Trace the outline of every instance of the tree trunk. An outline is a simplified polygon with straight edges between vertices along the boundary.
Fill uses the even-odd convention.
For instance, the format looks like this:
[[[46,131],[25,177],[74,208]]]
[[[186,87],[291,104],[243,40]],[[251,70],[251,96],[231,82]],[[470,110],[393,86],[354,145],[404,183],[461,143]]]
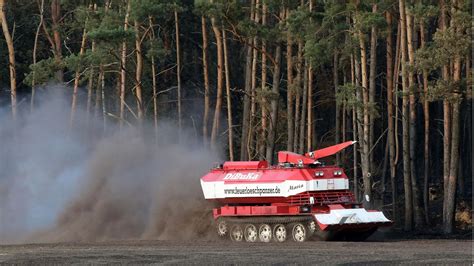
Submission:
[[[222,35],[220,30],[216,23],[216,19],[213,17],[211,20],[212,27],[215,35],[217,48],[217,91],[216,104],[215,108],[212,128],[211,135],[211,148],[216,150],[217,146],[217,137],[219,130],[220,114],[222,106],[223,82],[223,71],[224,65],[223,58]]]
[[[311,151],[314,150],[313,136],[315,133],[313,130],[314,123],[313,121],[314,117],[313,106],[313,68],[311,63],[309,63],[308,70],[308,89],[307,110],[308,114],[307,123],[307,151]]]
[[[445,192],[446,212],[443,212],[443,230],[445,234],[449,234],[453,232],[456,203],[456,196],[457,180],[459,172],[459,154],[460,132],[460,115],[461,95],[459,85],[460,80],[461,82],[461,54],[456,53],[453,60],[453,76],[452,80],[456,87],[452,93],[452,112],[451,137],[450,141],[451,145],[448,181],[447,189]],[[461,34],[457,24],[455,13],[459,7],[456,0],[452,0],[452,10],[451,27],[454,28],[457,34]]]
[[[157,93],[156,66],[155,57],[151,56],[152,85],[153,101],[153,111],[154,131],[155,141],[157,141],[158,137],[158,112]],[[150,33],[150,40],[155,40],[155,35],[153,23],[152,16],[149,16],[149,24],[151,32]]]
[[[267,114],[269,109],[268,106],[268,102],[266,98],[267,92],[268,92],[267,87],[267,75],[266,54],[267,50],[266,42],[264,38],[262,38],[262,47],[261,70],[261,90],[263,95],[261,105],[261,128],[259,140],[259,160],[266,160],[266,141],[267,137],[266,135],[268,130],[267,127]],[[262,1],[262,26],[265,27],[267,23],[266,24],[267,18],[267,4]]]
[[[307,151],[311,151],[314,150],[313,147],[312,139],[313,135],[313,85],[313,70],[312,65],[313,64],[309,63],[308,70],[308,87],[307,85],[308,90],[307,103],[307,111],[308,115],[307,120]],[[309,11],[312,12],[313,8],[313,1],[309,0]],[[310,21],[312,22],[312,20],[310,17]]]
[[[80,72],[78,69],[75,74],[73,89],[72,101],[71,106],[70,123],[70,127],[74,126],[73,125],[76,110],[77,100],[77,96],[80,78]],[[84,54],[85,50],[87,32],[86,31],[86,25],[84,25],[84,27],[82,37],[80,50],[79,55],[81,58]]]
[[[44,0],[41,0],[41,2],[39,5],[40,16],[40,20],[38,25],[36,31],[34,42],[33,53],[33,64],[34,66],[37,62],[37,50],[38,42],[40,31],[44,21]],[[34,70],[33,69],[32,88],[30,103],[30,111],[33,112],[34,108],[35,91],[36,83],[36,74]]]
[[[224,60],[225,73],[226,91],[227,112],[228,130],[229,159],[232,161],[234,160],[233,137],[233,133],[232,112],[231,97],[230,86],[230,82],[228,56],[226,33],[224,29],[222,31],[223,42]]]
[[[361,161],[362,175],[364,186],[364,205],[369,208],[371,207],[373,199],[372,198],[370,165],[369,156],[370,147],[369,134],[370,134],[369,129],[370,120],[369,113],[369,96],[368,89],[367,68],[366,47],[365,38],[366,36],[359,29],[359,39],[361,59],[361,69],[362,91],[363,115],[362,130],[358,135],[362,135],[361,140],[361,151]]]
[[[413,70],[415,62],[415,57],[413,39],[414,41],[413,16],[408,13],[409,11],[407,6],[405,11],[407,24],[407,38],[408,54],[410,67],[407,73],[409,82],[409,130],[410,164],[410,171],[412,187],[413,199],[414,216],[415,228],[421,228],[424,224],[424,219],[423,210],[421,206],[421,199],[420,197],[418,181],[415,164],[416,156],[415,152],[417,140],[416,139],[416,114],[415,83]]]
[[[256,116],[256,85],[257,79],[256,81],[257,63],[258,51],[255,49],[253,49],[252,61],[251,80],[250,104],[249,131],[247,142],[247,151],[249,159],[252,160],[255,156],[255,127],[254,123]],[[258,44],[256,36],[253,41],[253,46],[257,46]],[[257,1],[258,6],[258,0]]]
[[[308,69],[308,64],[309,63],[305,62],[303,71],[302,76],[303,74],[303,88],[302,86],[303,91],[301,107],[302,111],[301,112],[301,116],[299,128],[300,132],[299,133],[299,153],[302,154],[305,152],[305,127],[307,107],[307,97]]]
[[[136,89],[135,87],[136,92],[137,108],[138,121],[141,125],[143,118],[143,112],[142,89],[142,80],[143,58],[141,46],[141,40],[139,31],[140,27],[140,26],[137,20],[136,19],[134,23],[135,31],[135,35],[136,57],[136,61],[137,59],[136,66]]]
[[[107,123],[107,113],[106,109],[105,90],[105,72],[102,65],[101,66],[101,73],[102,73],[100,81],[100,88],[102,108],[103,129],[104,134],[105,133],[107,128],[106,129]]]
[[[292,45],[292,40],[291,36],[289,32],[287,32],[287,49],[286,53],[287,59],[287,129],[288,133],[287,150],[289,151],[293,151],[294,141],[294,123],[293,118],[294,120],[293,105],[293,78]],[[289,13],[288,7],[286,10],[286,19],[288,19]]]
[[[339,84],[338,65],[338,61],[339,61],[337,52],[335,52],[333,58],[333,81],[335,96],[336,101],[335,104],[335,142],[336,144],[340,143],[340,126],[340,105],[338,99],[337,101],[338,88]],[[336,153],[336,165],[339,166],[341,162],[340,153]]]
[[[357,143],[354,143],[353,148],[353,183],[354,181],[353,191],[357,202],[358,198],[358,160],[357,156],[358,152]],[[358,141],[357,120],[357,107],[354,106],[352,109],[352,131],[353,135],[352,136],[354,141]],[[352,86],[356,87],[356,69],[354,56],[351,52],[350,58],[351,76],[351,82]],[[350,21],[350,19],[346,20]]]
[[[178,123],[178,136],[180,140],[181,138],[182,124],[182,104],[181,100],[182,98],[181,93],[182,95],[181,80],[181,66],[180,35],[179,24],[178,11],[174,10],[175,29],[176,49],[177,73],[176,71],[177,77],[177,101]]]
[[[424,169],[423,196],[425,219],[425,223],[429,225],[429,200],[428,196],[429,192],[429,187],[430,161],[429,163],[430,141],[429,137],[430,135],[430,115],[429,111],[428,90],[428,71],[425,69],[423,69],[423,86],[424,98],[423,103],[424,125]],[[426,38],[425,26],[423,20],[420,23],[420,32],[421,48],[425,48],[426,44],[425,38]]]
[[[444,193],[448,192],[449,175],[451,151],[450,147],[451,143],[450,141],[451,139],[451,105],[446,98],[443,102],[443,129],[444,127],[443,134],[443,169]],[[443,213],[447,212],[447,208],[446,204],[448,199],[443,200]]]
[[[12,116],[14,120],[16,119],[17,109],[17,101],[16,97],[17,95],[17,91],[15,59],[15,53],[13,41],[12,37],[9,30],[6,16],[5,12],[6,8],[5,0],[0,0],[0,20],[1,24],[8,50],[9,65],[10,83],[11,104]]]
[[[242,126],[241,142],[240,149],[241,147],[240,156],[240,160],[244,161],[248,159],[248,154],[247,150],[248,142],[247,144],[248,136],[249,125],[250,113],[250,101],[251,83],[252,61],[252,50],[253,50],[251,46],[247,46],[246,64],[245,69],[245,88],[243,109]],[[250,45],[252,42],[252,40],[249,40]]]
[[[119,120],[120,129],[123,125],[124,119],[125,104],[126,70],[126,63],[127,49],[127,45],[126,40],[122,42],[121,54],[121,58],[120,83],[120,122]],[[130,1],[127,1],[127,5],[123,28],[125,32],[126,31],[128,30],[128,22],[130,10]]]
[[[101,62],[99,65],[99,76],[97,81],[96,94],[96,110],[95,110],[97,119],[99,116],[99,111],[102,113],[103,129],[103,134],[107,133],[106,132],[106,111],[105,90],[105,74],[106,72],[104,68],[105,68],[103,63]],[[106,14],[109,10],[111,6],[111,0],[106,0],[105,3],[104,11]],[[98,109],[101,107],[102,111]]]
[[[443,222],[445,221],[445,217],[447,213],[447,207],[446,205],[448,201],[447,196],[448,187],[449,179],[450,166],[451,138],[451,106],[449,100],[445,99],[443,102],[443,152],[443,175],[444,187],[443,192],[444,190],[445,195],[443,203]],[[440,31],[446,31],[447,26],[446,9],[445,2],[444,0],[440,0]],[[442,78],[445,82],[450,80],[449,74],[448,65],[444,65],[442,68]]]
[[[394,66],[395,66],[393,78],[393,92],[394,98],[393,96],[394,112],[394,130],[395,152],[395,156],[394,163],[396,169],[399,157],[399,136],[398,132],[399,122],[399,97],[397,96],[399,83],[401,62],[401,35],[401,25],[400,20],[397,24],[397,33],[395,53],[395,61]]]
[[[347,131],[347,101],[345,100],[344,99],[342,103],[342,107],[341,114],[342,112],[341,124],[342,122],[341,128],[341,132],[342,142],[346,142],[347,140],[347,135],[346,137]],[[345,70],[343,73],[343,84],[347,84],[347,78]],[[343,161],[346,157],[344,149],[342,152],[341,150],[341,156],[343,159]]]
[[[270,164],[273,162],[273,155],[275,144],[276,131],[277,127],[278,117],[278,109],[279,95],[281,68],[281,43],[277,41],[275,51],[275,63],[273,71],[272,92],[272,96],[270,102],[270,113],[267,138],[266,157]],[[280,14],[280,18],[284,18],[284,11],[285,10],[281,9]]]
[[[358,198],[359,193],[358,188],[358,161],[357,144],[356,142],[353,146],[353,171],[354,189],[353,189],[355,197],[357,202],[359,197]],[[354,140],[358,139],[357,134],[358,136],[357,123],[357,112],[355,108],[352,111],[352,120],[353,134],[353,138]]]
[[[395,220],[398,217],[397,212],[396,200],[397,196],[396,182],[395,153],[394,133],[393,106],[394,99],[393,86],[393,54],[392,25],[392,15],[390,12],[386,12],[385,17],[386,15],[387,26],[389,31],[386,37],[386,41],[387,47],[386,54],[387,74],[386,78],[387,88],[387,110],[388,132],[387,138],[389,147],[389,159],[390,171],[391,185],[392,207],[392,216]]]
[[[203,44],[202,47],[202,57],[203,67],[204,89],[204,105],[203,126],[202,131],[203,135],[203,139],[204,143],[207,143],[208,133],[208,122],[209,118],[210,100],[209,76],[208,69],[207,53],[208,43],[206,20],[204,16],[201,17],[202,39]]]
[[[94,117],[99,120],[99,113],[102,102],[101,91],[101,83],[104,72],[103,66],[101,63],[99,66],[99,70],[96,87],[95,96],[95,97]]]
[[[293,136],[294,140],[294,144],[293,151],[298,152],[299,136],[300,111],[301,107],[301,89],[303,72],[303,43],[301,39],[298,39],[297,54],[297,63],[296,68],[297,71],[295,83],[295,108],[294,112],[295,116],[294,121],[294,134]]]
[[[358,133],[357,138],[359,145],[359,152],[361,156],[361,165],[364,153],[363,144],[364,135],[363,137],[363,109],[360,105],[355,108],[356,116],[355,122],[357,126],[356,132]],[[357,102],[361,103],[363,102],[361,90],[360,85],[361,71],[360,62],[357,55],[353,56],[354,60],[354,68],[355,80],[356,96]],[[357,187],[355,188],[356,200],[359,200],[360,194],[358,185],[359,183],[358,178],[355,178],[356,185]],[[358,147],[353,147],[356,148]]]
[[[61,65],[62,59],[62,46],[60,32],[59,33],[60,26],[59,24],[61,20],[60,0],[52,0],[51,5],[51,10],[52,26],[54,45],[54,53],[55,61],[56,65]],[[56,73],[56,77],[59,82],[63,82],[64,81],[64,77],[62,66]]]
[[[406,29],[405,2],[404,0],[399,0],[399,6],[401,25],[401,53],[402,57],[401,61],[402,73],[403,99],[402,109],[403,139],[403,169],[404,179],[405,201],[405,224],[404,229],[411,232],[413,224],[413,206],[410,165],[409,132],[409,123],[408,100],[409,87],[408,86],[407,77],[408,73],[406,69],[407,53],[407,46],[406,37],[407,39]]]
[[[247,47],[245,71],[245,77],[244,100],[243,106],[242,125],[241,141],[240,150],[240,160],[243,161],[249,160],[248,159],[247,145],[250,115],[250,103],[251,83],[252,61],[252,56],[253,50],[252,46],[253,38],[247,38],[247,43],[248,41]],[[250,20],[253,20],[253,17],[255,1],[253,0],[251,2]]]
[[[94,72],[94,67],[92,64],[90,72],[89,77],[87,88],[87,104],[86,109],[87,113],[87,117],[88,123],[90,118],[92,105],[92,93],[94,81],[95,71]],[[91,48],[92,53],[94,53],[96,48],[96,42],[94,41],[92,41]],[[94,9],[95,11],[96,6],[95,4]]]
[[[461,99],[460,95],[454,95],[455,98],[452,104],[452,116],[451,153],[449,174],[447,190],[445,195],[446,207],[446,211],[443,215],[443,230],[445,234],[450,234],[453,232],[454,222],[455,205],[456,193],[456,184],[458,175],[459,157],[459,144],[460,136],[459,132],[460,122],[460,105]],[[461,68],[455,62],[455,73],[457,67]]]
[[[374,127],[375,113],[373,109],[375,104],[375,97],[376,83],[375,85],[376,74],[377,40],[377,29],[374,25],[372,28],[371,26],[370,55],[369,78],[369,105],[370,109],[369,116],[370,120],[369,125],[369,149],[373,151],[374,139]],[[369,168],[372,173],[375,169],[373,156],[374,152],[370,152],[369,157]],[[377,13],[377,4],[372,4],[372,13]]]

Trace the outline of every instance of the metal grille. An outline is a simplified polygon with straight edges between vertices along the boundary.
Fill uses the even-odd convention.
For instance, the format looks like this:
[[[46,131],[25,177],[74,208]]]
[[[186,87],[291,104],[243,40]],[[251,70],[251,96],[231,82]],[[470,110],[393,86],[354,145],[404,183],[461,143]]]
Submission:
[[[287,198],[286,203],[290,205],[304,205],[313,203],[314,204],[325,204],[348,203],[355,203],[355,199],[354,194],[350,191],[333,191],[329,192],[304,192],[297,195],[294,195]],[[313,200],[309,199],[313,196]]]

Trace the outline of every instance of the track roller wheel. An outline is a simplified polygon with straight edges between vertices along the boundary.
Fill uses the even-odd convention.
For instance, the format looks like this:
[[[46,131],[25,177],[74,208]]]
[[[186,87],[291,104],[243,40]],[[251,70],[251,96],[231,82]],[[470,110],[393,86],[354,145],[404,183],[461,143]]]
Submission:
[[[266,224],[261,224],[259,228],[258,237],[259,235],[259,240],[262,242],[270,242],[272,238],[272,230],[270,225]]]
[[[251,224],[247,224],[245,227],[244,232],[244,237],[247,242],[256,242],[258,238],[258,231],[255,225]]]
[[[233,225],[230,231],[230,236],[231,240],[237,242],[241,242],[244,238],[244,233],[242,228],[241,225],[237,224]]]
[[[226,221],[221,219],[217,221],[217,232],[218,236],[223,237],[225,237],[228,233],[228,225]]]
[[[287,230],[285,226],[286,225],[280,224],[275,224],[273,228],[273,237],[276,242],[282,242],[286,241],[287,237]]]
[[[291,223],[290,226],[293,240],[296,242],[303,242],[307,240],[309,233],[309,231],[307,227],[302,223]]]

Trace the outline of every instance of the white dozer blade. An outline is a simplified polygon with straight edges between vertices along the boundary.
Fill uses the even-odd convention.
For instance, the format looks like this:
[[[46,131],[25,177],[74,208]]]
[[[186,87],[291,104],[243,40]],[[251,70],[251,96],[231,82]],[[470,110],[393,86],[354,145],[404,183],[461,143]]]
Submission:
[[[313,214],[318,223],[326,226],[339,225],[350,225],[377,224],[381,225],[387,223],[393,223],[388,219],[387,219],[383,213],[379,211],[370,211],[370,212],[363,208],[357,208],[353,209],[336,209],[330,210],[330,213],[324,214]]]

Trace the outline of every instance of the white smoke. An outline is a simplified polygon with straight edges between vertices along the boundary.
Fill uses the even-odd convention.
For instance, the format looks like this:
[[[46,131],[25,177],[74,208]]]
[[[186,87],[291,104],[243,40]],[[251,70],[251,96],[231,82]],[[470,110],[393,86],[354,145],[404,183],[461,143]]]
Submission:
[[[199,187],[199,179],[218,158],[216,154],[205,148],[191,135],[184,131],[182,139],[177,141],[177,129],[170,123],[160,123],[158,139],[146,124],[140,129],[127,127],[121,130],[112,123],[107,126],[107,132],[103,132],[102,120],[88,117],[83,109],[79,108],[72,128],[70,128],[70,99],[61,92],[64,88],[51,89],[38,100],[34,112],[20,114],[15,124],[7,111],[0,112],[0,171],[0,243],[21,242],[119,239],[124,238],[169,238],[197,236],[205,234],[211,217]]]

